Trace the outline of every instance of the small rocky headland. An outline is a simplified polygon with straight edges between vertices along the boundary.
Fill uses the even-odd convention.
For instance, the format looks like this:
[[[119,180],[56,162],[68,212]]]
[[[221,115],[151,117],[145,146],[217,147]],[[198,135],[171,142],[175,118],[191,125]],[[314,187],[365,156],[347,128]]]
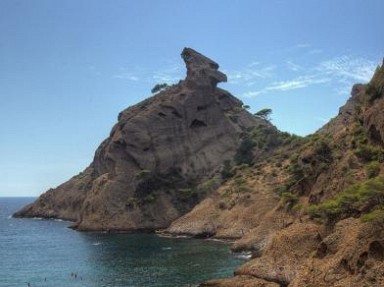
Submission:
[[[233,272],[235,277],[204,282],[202,286],[241,287],[276,287],[280,286],[299,287],[384,287],[384,64],[379,66],[369,84],[357,84],[352,87],[351,97],[340,110],[338,115],[312,135],[302,137],[279,131],[268,119],[268,109],[251,115],[241,101],[216,85],[227,80],[215,62],[190,48],[185,48],[181,54],[187,69],[186,78],[174,86],[159,85],[152,97],[122,111],[108,138],[100,144],[90,165],[82,172],[56,188],[48,190],[34,202],[16,213],[15,217],[37,217],[73,220],[72,228],[81,231],[125,232],[156,231],[164,235],[227,239],[233,241],[232,250],[238,252],[251,252],[252,258]]]

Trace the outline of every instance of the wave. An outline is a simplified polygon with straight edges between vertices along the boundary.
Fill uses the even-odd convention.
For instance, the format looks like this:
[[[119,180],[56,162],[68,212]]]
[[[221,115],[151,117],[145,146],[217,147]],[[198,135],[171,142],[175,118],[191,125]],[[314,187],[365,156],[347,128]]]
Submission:
[[[39,217],[34,217],[30,219],[37,220],[42,220],[45,218]]]
[[[241,253],[235,253],[234,255],[236,258],[248,260],[252,258],[252,253],[250,252],[245,252]]]

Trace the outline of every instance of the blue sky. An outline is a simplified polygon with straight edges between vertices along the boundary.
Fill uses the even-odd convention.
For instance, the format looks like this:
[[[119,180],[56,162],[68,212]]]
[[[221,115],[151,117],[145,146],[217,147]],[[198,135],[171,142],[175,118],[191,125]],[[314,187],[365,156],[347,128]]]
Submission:
[[[42,0],[0,0],[0,148],[2,154],[0,162],[0,196],[16,196],[39,195],[50,187],[54,187],[83,170],[92,160],[95,149],[108,134],[120,111],[149,96],[151,88],[157,83],[174,83],[185,76],[184,64],[179,56],[183,47],[192,47],[218,62],[228,77],[228,83],[220,84],[250,106],[253,113],[264,107],[273,109],[272,122],[281,130],[303,135],[314,132],[338,112],[338,108],[347,100],[353,83],[368,81],[377,65],[381,63],[384,55],[384,40],[382,27],[384,2],[380,0],[299,0],[288,1],[220,0],[194,1],[168,0],[158,1],[141,0],[134,1],[66,0],[62,1]]]

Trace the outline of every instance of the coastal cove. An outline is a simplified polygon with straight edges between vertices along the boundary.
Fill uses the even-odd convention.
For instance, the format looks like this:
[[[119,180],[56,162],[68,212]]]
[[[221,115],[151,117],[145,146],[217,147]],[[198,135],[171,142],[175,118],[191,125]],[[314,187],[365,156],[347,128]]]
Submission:
[[[24,219],[12,218],[11,214],[23,206],[33,201],[35,198],[0,198],[0,268],[0,286],[29,286],[54,286],[61,287],[68,286],[81,287],[112,286],[117,287],[148,286],[194,286],[207,279],[227,277],[231,276],[236,267],[244,263],[244,259],[231,254],[228,244],[208,240],[190,239],[163,238],[152,234],[121,234],[87,233],[74,231],[68,228],[69,222],[57,220]]]

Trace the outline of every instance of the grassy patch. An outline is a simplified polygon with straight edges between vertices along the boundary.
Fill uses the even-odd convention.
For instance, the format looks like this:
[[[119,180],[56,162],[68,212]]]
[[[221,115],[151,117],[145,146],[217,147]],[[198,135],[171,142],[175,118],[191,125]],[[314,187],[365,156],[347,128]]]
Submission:
[[[383,224],[384,222],[384,210],[382,207],[371,212],[365,214],[361,216],[361,220],[364,222],[372,222],[379,223]]]
[[[368,178],[373,178],[379,175],[380,171],[380,166],[379,162],[375,161],[371,161],[366,167],[366,174]]]

